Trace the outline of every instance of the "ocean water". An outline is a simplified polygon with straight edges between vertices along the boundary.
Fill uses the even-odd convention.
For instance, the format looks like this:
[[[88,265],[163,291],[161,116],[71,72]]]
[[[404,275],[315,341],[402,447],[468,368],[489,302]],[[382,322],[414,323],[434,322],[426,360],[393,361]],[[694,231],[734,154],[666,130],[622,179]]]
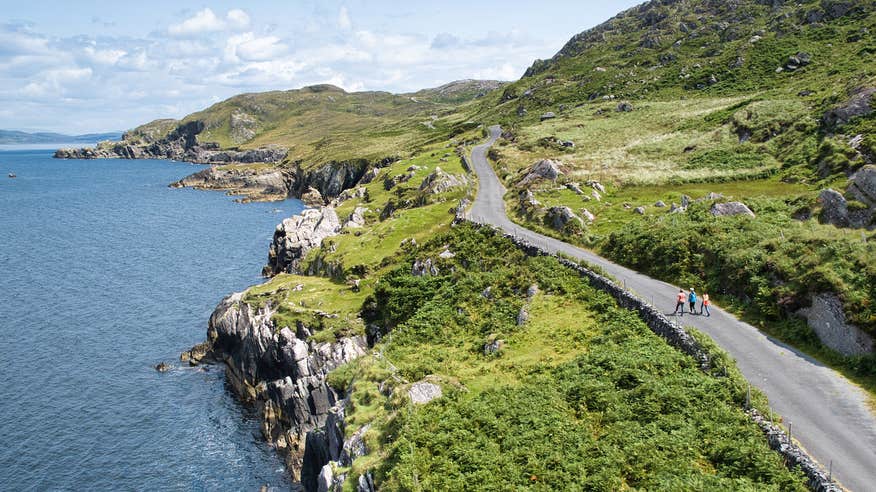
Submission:
[[[233,398],[220,366],[197,370],[179,364],[178,353],[205,339],[208,316],[223,296],[258,282],[273,231],[278,221],[304,208],[299,201],[240,205],[222,193],[168,188],[167,184],[200,169],[190,164],[161,161],[91,160],[53,160],[49,150],[0,150],[0,490],[256,490],[263,485],[287,489],[293,486],[287,479],[282,461],[260,436],[257,416]],[[165,360],[175,367],[165,374],[154,371],[154,365]]]

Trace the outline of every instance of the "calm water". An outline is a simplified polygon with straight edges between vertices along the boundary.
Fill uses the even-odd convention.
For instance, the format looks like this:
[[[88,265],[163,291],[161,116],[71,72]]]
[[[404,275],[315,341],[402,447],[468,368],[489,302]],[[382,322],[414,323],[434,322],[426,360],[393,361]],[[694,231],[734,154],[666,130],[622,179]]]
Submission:
[[[167,184],[199,169],[192,165],[159,161],[53,161],[50,150],[0,151],[0,429],[0,490],[77,490],[255,490],[265,484],[289,489],[281,460],[260,438],[257,418],[233,398],[218,366],[205,371],[180,367],[177,354],[205,338],[208,315],[224,295],[256,283],[276,223],[302,208],[300,202],[239,205],[221,193],[169,189]],[[174,370],[161,374],[152,368],[159,361],[173,362]],[[17,179],[6,178],[10,170],[17,173]]]

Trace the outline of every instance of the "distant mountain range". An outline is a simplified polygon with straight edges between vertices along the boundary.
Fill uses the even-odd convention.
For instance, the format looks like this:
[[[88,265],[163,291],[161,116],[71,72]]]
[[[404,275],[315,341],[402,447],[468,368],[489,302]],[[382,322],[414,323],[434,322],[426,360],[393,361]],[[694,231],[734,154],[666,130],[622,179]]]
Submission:
[[[123,132],[114,132],[90,134],[78,135],[70,135],[48,132],[41,132],[31,133],[13,130],[0,130],[0,144],[30,144],[53,143],[95,143],[106,140],[119,140]]]

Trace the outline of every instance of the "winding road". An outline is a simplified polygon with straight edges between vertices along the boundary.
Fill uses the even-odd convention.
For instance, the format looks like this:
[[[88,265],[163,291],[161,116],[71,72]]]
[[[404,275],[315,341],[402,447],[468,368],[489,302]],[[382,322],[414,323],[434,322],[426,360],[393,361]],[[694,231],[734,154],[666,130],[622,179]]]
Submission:
[[[765,335],[752,326],[713,306],[710,317],[683,316],[683,323],[707,334],[734,358],[745,377],[768,396],[773,412],[783,416],[786,429],[790,426],[793,437],[845,487],[858,492],[876,491],[876,417],[868,410],[866,394],[838,373],[815,360]],[[670,312],[673,308],[679,287],[657,280],[616,264],[592,252],[537,233],[515,224],[507,217],[503,198],[505,190],[486,158],[487,151],[500,135],[500,127],[492,126],[488,141],[472,149],[471,160],[479,181],[477,197],[468,215],[469,219],[475,222],[494,226],[507,233],[527,241],[549,252],[565,254],[601,268],[643,299],[664,303]]]

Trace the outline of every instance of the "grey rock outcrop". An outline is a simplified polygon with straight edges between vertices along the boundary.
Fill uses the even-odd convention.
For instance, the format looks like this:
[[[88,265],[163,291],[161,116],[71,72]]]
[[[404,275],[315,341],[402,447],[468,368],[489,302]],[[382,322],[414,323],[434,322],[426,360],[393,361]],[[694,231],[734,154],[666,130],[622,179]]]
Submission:
[[[362,228],[365,224],[365,219],[364,214],[368,212],[368,208],[357,206],[344,223],[343,228]]]
[[[561,162],[548,159],[544,159],[534,163],[518,183],[521,186],[526,186],[544,180],[555,180],[560,175],[564,174]]]
[[[847,322],[841,300],[834,293],[823,293],[813,296],[811,307],[798,310],[797,314],[807,319],[808,324],[815,332],[823,344],[838,352],[848,356],[864,355],[873,353],[874,343],[873,337],[863,331],[859,328]]]
[[[556,118],[556,114],[553,112],[546,112],[541,115],[540,120],[543,121]]]
[[[294,273],[301,273],[297,270],[300,260],[312,249],[320,247],[325,238],[336,235],[341,228],[338,216],[332,207],[323,207],[318,209],[306,209],[299,214],[283,220],[276,228],[269,251],[268,263],[265,267],[263,273],[269,277],[283,272]]]
[[[853,91],[849,99],[844,103],[827,111],[822,117],[822,121],[826,126],[830,128],[842,126],[846,124],[855,117],[869,115],[872,111],[872,106],[871,101],[876,92],[876,88],[872,87],[865,87]]]
[[[755,214],[744,204],[740,202],[729,202],[725,203],[715,203],[710,210],[711,214],[717,217],[728,216],[746,215],[751,217],[755,217]]]
[[[443,393],[441,387],[437,384],[427,381],[420,381],[413,384],[408,390],[408,394],[413,404],[426,404],[436,399],[441,397]]]
[[[822,223],[831,224],[838,227],[848,227],[849,223],[849,217],[846,198],[836,190],[830,189],[825,189],[820,192],[818,200],[822,207],[821,213],[819,218]]]
[[[94,148],[60,149],[54,153],[54,158],[83,159],[106,158],[141,159],[170,159],[204,164],[223,163],[268,163],[279,162],[286,158],[287,152],[285,148],[274,146],[244,150],[222,150],[217,143],[208,142],[202,143],[198,141],[198,136],[206,129],[203,122],[195,120],[180,124],[172,131],[162,138],[154,139],[126,133],[119,142],[105,142]]]
[[[439,194],[457,188],[465,188],[468,184],[468,179],[464,176],[450,174],[444,171],[439,167],[435,167],[437,168],[424,179],[419,188],[421,192],[429,194]]]
[[[437,276],[440,272],[437,266],[433,264],[432,258],[428,258],[424,260],[417,259],[413,262],[411,274],[414,276]]]
[[[308,189],[302,194],[300,198],[303,203],[309,207],[320,207],[324,205],[324,200],[320,192],[316,189],[312,187],[308,187]]]
[[[580,211],[581,216],[588,222],[592,222],[596,219],[595,215],[585,208],[582,208]]]
[[[856,172],[850,179],[850,183],[845,193],[852,198],[866,204],[871,207],[876,206],[876,165],[866,165]]]
[[[246,201],[265,201],[286,199],[289,195],[289,190],[292,177],[280,169],[270,169],[264,170],[243,166],[226,165],[226,166],[212,166],[168,185],[175,188],[188,187],[207,190],[224,190],[236,195],[247,195]]]
[[[549,208],[545,217],[545,222],[548,226],[561,231],[565,229],[569,223],[573,223],[583,227],[584,223],[582,219],[575,214],[568,206],[557,206]]]
[[[224,298],[212,314],[208,325],[208,342],[214,357],[225,363],[227,380],[241,399],[255,403],[263,418],[262,432],[284,456],[295,480],[304,478],[305,470],[317,470],[310,479],[315,479],[325,462],[311,462],[323,452],[319,449],[307,449],[319,441],[312,438],[312,434],[330,431],[332,412],[343,396],[326,382],[326,376],[331,370],[364,354],[368,346],[364,336],[346,337],[332,343],[318,343],[308,340],[310,333],[306,326],[288,327],[277,327],[272,320],[273,311],[270,305],[258,310],[243,301],[242,292]]]
[[[850,179],[845,195],[833,189],[822,190],[817,200],[821,205],[820,221],[838,227],[863,228],[872,229],[876,228],[876,165],[867,165],[856,172]]]

